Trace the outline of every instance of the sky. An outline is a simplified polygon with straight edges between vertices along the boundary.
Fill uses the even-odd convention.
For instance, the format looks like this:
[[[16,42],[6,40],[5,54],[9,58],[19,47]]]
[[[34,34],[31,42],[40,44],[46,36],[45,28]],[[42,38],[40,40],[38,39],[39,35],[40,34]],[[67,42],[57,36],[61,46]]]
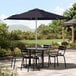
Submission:
[[[6,18],[12,15],[22,13],[35,8],[38,8],[49,12],[61,15],[63,15],[63,12],[71,7],[72,7],[73,4],[76,3],[76,0],[0,0],[0,20],[1,20],[7,24],[7,25],[16,24],[23,24],[30,27],[31,28],[35,28],[35,21],[31,21],[27,20],[28,21],[24,20],[26,21],[18,20],[20,21],[16,20],[3,20]],[[38,21],[38,26],[41,24],[46,24],[46,25],[52,21],[48,21],[44,20],[46,21]]]

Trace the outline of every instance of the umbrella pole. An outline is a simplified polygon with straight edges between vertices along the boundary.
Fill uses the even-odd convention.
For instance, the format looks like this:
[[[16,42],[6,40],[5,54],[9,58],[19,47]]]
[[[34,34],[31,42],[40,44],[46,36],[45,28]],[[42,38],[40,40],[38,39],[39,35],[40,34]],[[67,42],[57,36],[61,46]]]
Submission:
[[[37,47],[37,18],[35,22],[36,24],[36,49]]]

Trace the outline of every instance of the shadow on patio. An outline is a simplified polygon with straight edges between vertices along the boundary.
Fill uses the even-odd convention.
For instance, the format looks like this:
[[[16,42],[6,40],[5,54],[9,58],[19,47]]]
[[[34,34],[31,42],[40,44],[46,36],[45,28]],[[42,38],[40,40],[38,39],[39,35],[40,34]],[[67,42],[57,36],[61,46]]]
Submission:
[[[43,70],[41,69],[48,70],[63,70],[68,69],[72,69],[76,68],[76,64],[72,63],[68,63],[65,65],[67,65],[65,69],[64,63],[59,63],[59,66],[55,65],[57,66],[54,68],[54,64],[53,63],[49,65],[51,66],[48,67],[48,63],[43,64],[46,66],[42,67],[41,68],[41,64],[38,64],[38,65],[37,69],[35,66],[34,71],[39,70]],[[27,69],[26,65],[24,65],[23,68],[26,69]],[[33,69],[33,66],[32,66],[30,67],[29,68],[29,69]],[[18,68],[20,68],[19,66]],[[39,68],[39,66],[40,66],[40,67]]]

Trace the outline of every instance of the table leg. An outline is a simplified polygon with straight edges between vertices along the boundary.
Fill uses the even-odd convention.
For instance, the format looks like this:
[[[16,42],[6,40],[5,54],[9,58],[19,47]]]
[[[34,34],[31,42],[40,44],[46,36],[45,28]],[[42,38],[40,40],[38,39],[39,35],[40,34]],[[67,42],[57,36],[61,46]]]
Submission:
[[[42,69],[44,66],[44,51],[42,51]]]
[[[28,52],[29,58],[29,66],[31,66],[31,50],[28,50],[29,54]]]

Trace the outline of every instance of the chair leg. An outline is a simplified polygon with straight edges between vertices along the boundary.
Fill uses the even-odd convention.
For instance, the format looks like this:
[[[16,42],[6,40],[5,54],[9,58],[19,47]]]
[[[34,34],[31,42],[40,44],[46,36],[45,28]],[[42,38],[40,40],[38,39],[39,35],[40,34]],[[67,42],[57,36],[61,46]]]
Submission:
[[[14,58],[14,63],[13,70],[15,68],[16,58],[15,56]]]
[[[27,66],[28,62],[27,64],[27,59],[25,59],[26,64],[26,68]]]
[[[59,67],[58,57],[57,55],[57,64]]]
[[[35,68],[39,68],[38,64],[39,60],[40,59],[33,59],[33,71]]]
[[[12,56],[11,63],[11,68],[13,65],[13,58]]]
[[[24,63],[24,58],[22,58],[21,69],[22,71],[22,67]]]
[[[48,60],[48,68],[50,65],[51,61],[51,57],[49,55]]]
[[[35,65],[37,69],[38,62],[37,64],[38,59],[35,59]]]
[[[29,63],[27,63],[27,60],[30,60],[26,58],[26,62],[25,60],[26,64],[26,66],[28,73],[29,71]],[[23,59],[23,63],[24,65],[24,61]]]
[[[54,57],[54,69],[56,66],[56,57]]]
[[[36,59],[38,60],[37,64],[37,68],[40,69],[40,64],[39,66],[40,60],[41,59]]]
[[[33,59],[33,72],[35,68],[35,59]]]
[[[66,61],[65,56],[63,56],[64,60],[65,67],[66,69]]]

